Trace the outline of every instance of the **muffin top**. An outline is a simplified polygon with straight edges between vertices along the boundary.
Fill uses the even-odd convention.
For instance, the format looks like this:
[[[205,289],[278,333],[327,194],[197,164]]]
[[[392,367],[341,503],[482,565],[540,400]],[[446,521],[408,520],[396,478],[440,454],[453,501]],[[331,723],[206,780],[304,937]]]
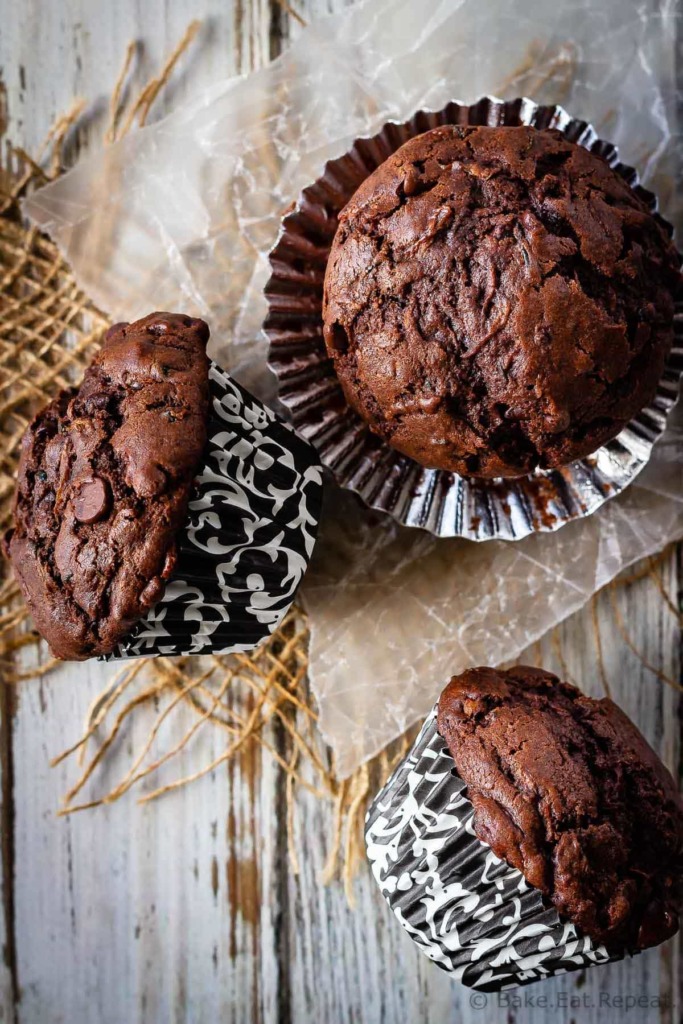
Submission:
[[[547,672],[527,666],[504,671],[478,667],[453,678],[442,694],[438,705],[438,729],[448,746],[475,810],[475,834],[546,896],[560,913],[593,939],[615,948],[643,949],[663,941],[678,929],[683,865],[683,807],[672,777],[633,724],[610,699],[594,700]]]
[[[405,143],[362,184],[341,213],[326,272],[323,310],[325,342],[348,402],[388,444],[426,466],[481,477],[524,475],[537,467],[556,467],[587,455],[613,436],[652,398],[673,338],[673,292],[680,286],[679,259],[663,224],[603,158],[566,139],[559,131],[525,127],[445,127],[434,129]]]
[[[206,445],[209,396],[206,344],[210,333],[204,321],[170,313],[154,313],[136,322],[113,326],[78,389],[64,391],[34,418],[23,438],[14,511],[14,527],[6,537],[5,547],[38,629],[57,658],[80,659],[108,652],[161,597],[176,560],[176,534],[185,521],[192,483]]]

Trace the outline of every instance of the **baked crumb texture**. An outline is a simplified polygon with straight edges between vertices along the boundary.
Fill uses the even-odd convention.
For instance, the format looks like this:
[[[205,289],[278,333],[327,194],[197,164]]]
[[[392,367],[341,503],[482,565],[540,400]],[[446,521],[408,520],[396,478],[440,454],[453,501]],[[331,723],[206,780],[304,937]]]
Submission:
[[[517,870],[581,931],[610,948],[641,949],[661,943],[678,929],[683,868],[683,808],[673,779],[631,721],[610,699],[594,700],[547,672],[527,666],[504,671],[478,667],[453,678],[438,702],[438,730],[446,741],[475,810],[474,824],[477,836]]]
[[[679,259],[666,227],[606,161],[565,138],[560,132],[526,127],[445,127],[434,129],[407,142],[362,184],[341,213],[325,276],[324,339],[348,402],[385,442],[425,466],[481,477],[525,475],[537,467],[554,468],[585,456],[616,435],[653,396],[673,339],[673,294],[680,286]]]
[[[206,446],[209,399],[207,345],[209,330],[204,321],[170,313],[154,313],[134,323],[114,325],[78,389],[64,391],[34,418],[23,439],[15,503],[14,526],[4,543],[37,627],[56,657],[79,660],[110,652],[140,618],[159,600],[176,563],[176,536],[185,521],[193,480]]]

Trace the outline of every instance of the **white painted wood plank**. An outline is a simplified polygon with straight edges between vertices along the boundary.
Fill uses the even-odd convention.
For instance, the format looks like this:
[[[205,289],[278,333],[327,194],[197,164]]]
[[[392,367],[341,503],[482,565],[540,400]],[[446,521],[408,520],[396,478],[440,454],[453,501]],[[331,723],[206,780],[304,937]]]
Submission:
[[[23,688],[15,729],[17,796],[16,825],[17,872],[16,903],[21,1022],[86,1021],[90,1022],[223,1020],[275,1020],[278,968],[275,950],[275,924],[278,911],[277,854],[272,825],[277,819],[275,770],[256,748],[197,784],[144,808],[129,797],[102,809],[56,820],[54,811],[73,776],[73,767],[48,768],[48,759],[78,734],[84,701],[101,683],[84,665],[77,680],[65,678]],[[161,778],[169,779],[193,770],[220,754],[225,740],[209,729]],[[136,716],[132,735],[121,746],[138,748],[149,725],[149,716]],[[169,743],[181,738],[180,723],[168,736]]]
[[[671,944],[631,962],[557,980],[541,987],[550,1000],[590,992],[594,1007],[510,1011],[491,1000],[486,1009],[469,1008],[469,995],[423,957],[399,928],[363,870],[356,885],[358,907],[350,911],[340,885],[322,888],[319,877],[333,830],[330,807],[302,794],[296,816],[302,871],[297,879],[288,872],[281,829],[282,779],[267,759],[242,762],[150,807],[140,808],[131,800],[62,822],[53,813],[72,775],[67,768],[49,772],[46,761],[74,739],[88,704],[109,670],[92,665],[66,668],[48,682],[22,687],[14,734],[16,774],[17,922],[22,1022],[207,1020],[420,1021],[587,1020],[608,1024],[624,1017],[619,1007],[600,1007],[599,994],[666,996],[674,985],[675,948]],[[288,14],[274,14],[265,0],[169,5],[131,0],[107,6],[79,1],[37,5],[33,0],[2,26],[1,59],[16,139],[31,149],[75,94],[107,96],[116,77],[128,37],[146,38],[145,74],[155,69],[193,16],[211,15],[203,41],[168,95],[168,105],[216,75],[261,64],[277,47],[277,30],[295,36],[301,28]],[[603,645],[615,696],[672,765],[676,761],[678,701],[633,661],[602,607]],[[638,586],[624,600],[637,644],[647,645],[649,658],[678,674],[676,630],[659,606]],[[563,628],[565,656],[573,679],[590,692],[598,692],[590,645],[591,616],[584,612]],[[191,770],[220,748],[210,734],[184,757],[182,768]],[[326,0],[290,1],[307,18],[343,4]],[[652,1018],[674,1022],[677,1012],[668,1004]],[[83,150],[98,138],[96,129],[78,135]],[[553,668],[553,647],[546,641],[543,661]],[[145,730],[140,721],[134,739]]]
[[[64,819],[54,817],[60,798],[74,778],[73,762],[51,771],[47,762],[79,735],[87,707],[114,670],[95,664],[62,667],[47,680],[22,685],[12,734],[15,757],[16,928],[21,1022],[91,1021],[96,1022],[191,1020],[276,1020],[279,995],[275,929],[278,907],[278,866],[281,856],[276,837],[278,774],[257,747],[192,788],[142,808],[130,797],[110,807]],[[110,93],[130,37],[146,41],[138,83],[158,68],[193,16],[206,18],[205,29],[164,98],[167,105],[179,102],[191,78],[192,88],[268,58],[270,42],[266,3],[241,11],[240,5],[178,3],[173,6],[127,2],[99,6],[70,0],[61,4],[30,4],[15,13],[0,40],[13,140],[32,150],[75,95],[95,97]],[[189,773],[223,750],[224,736],[206,731],[172,770]],[[113,762],[119,769],[126,760],[125,746],[140,744],[152,718],[138,715],[131,735]],[[96,144],[101,128],[101,123],[78,134],[80,149]]]
[[[476,997],[430,963],[407,937],[376,890],[365,864],[355,885],[357,908],[351,911],[339,884],[322,888],[320,877],[333,832],[328,808],[306,794],[297,802],[295,825],[299,849],[305,850],[299,876],[290,875],[288,890],[289,929],[288,948],[291,959],[292,1017],[298,1021],[326,1020],[375,1022],[401,1020],[472,1024],[521,1019],[530,1024],[570,1024],[577,1019],[588,1024],[617,1024],[623,1020],[627,1000],[638,999],[639,1020],[674,1024],[679,1019],[678,984],[680,937],[624,962],[556,978],[510,995]],[[632,654],[616,628],[609,595],[601,595],[599,617],[606,671],[614,698],[635,721],[674,773],[677,769],[680,743],[679,694],[655,678]],[[679,634],[675,617],[664,606],[651,582],[643,581],[619,593],[617,601],[643,655],[673,679],[680,678]],[[597,669],[591,610],[573,616],[560,630],[560,659],[556,641],[549,637],[541,644],[540,661],[545,667],[565,675],[594,697],[604,696]],[[670,594],[676,595],[676,566],[673,554],[664,565],[664,584]],[[526,661],[539,661],[539,651],[527,652]]]
[[[16,974],[13,920],[14,916],[13,867],[13,855],[14,833],[12,783],[11,719],[13,699],[13,690],[8,686],[4,686],[0,678],[0,773],[0,820],[2,831],[0,839],[0,1024],[12,1024],[15,1020],[15,980]]]
[[[90,124],[81,125],[74,141],[76,153],[100,142],[109,100],[123,63],[129,41],[140,41],[131,91],[134,96],[151,75],[156,75],[192,20],[199,17],[203,26],[152,110],[158,117],[207,84],[223,77],[263,65],[270,55],[268,0],[235,0],[227,3],[222,0],[177,0],[171,4],[162,0],[119,0],[115,3],[94,3],[89,0],[27,0],[6,10],[0,40],[0,76],[5,84],[10,115],[10,137],[34,154],[54,120],[68,110],[75,98],[82,97],[97,108]]]
[[[469,993],[423,957],[404,933],[375,889],[368,870],[364,867],[357,883],[358,910],[350,912],[339,885],[321,891],[319,878],[332,829],[328,811],[307,795],[299,800],[299,834],[308,851],[299,877],[290,879],[290,939],[294,1020],[314,1020],[317,1007],[322,1019],[376,1022],[399,1020],[480,1022],[523,1019],[531,1024],[568,1024],[576,1020],[614,1024],[623,1020],[624,1008],[619,997],[644,997],[649,1006],[640,1008],[642,1021],[653,1019],[672,1024],[680,1017],[680,937],[624,963],[570,975],[531,987],[530,993],[546,995],[546,1006],[515,1007],[514,1001],[490,997],[472,1006]],[[603,652],[614,698],[638,725],[671,770],[676,773],[679,764],[681,695],[660,683],[630,652],[615,626],[608,596],[599,599],[599,617]],[[676,621],[645,582],[618,597],[638,648],[671,678],[681,679],[680,636]],[[596,666],[591,608],[570,619],[560,630],[562,653],[573,681],[592,696],[603,696]],[[349,4],[324,0],[307,0],[294,6],[308,19]],[[555,644],[550,637],[542,645],[542,664],[562,674]],[[672,554],[665,565],[665,583],[671,595],[677,594],[676,557]],[[284,27],[292,39],[302,30],[296,21],[287,17]],[[320,960],[327,970],[321,975]]]
[[[554,981],[543,987],[552,996],[561,992],[574,993],[582,998],[581,1021],[614,1024],[623,1019],[624,1007],[617,1004],[620,996],[642,998],[647,1002],[642,1020],[655,1019],[673,1024],[679,1019],[680,1007],[677,991],[677,972],[680,959],[680,935],[666,944],[627,961]],[[628,648],[617,626],[610,595],[604,592],[598,599],[598,619],[606,674],[614,699],[634,721],[676,777],[679,763],[681,694],[655,677]],[[680,634],[675,616],[666,608],[653,583],[645,579],[629,587],[618,589],[616,596],[617,605],[635,645],[648,661],[674,680],[681,679]],[[546,637],[541,645],[541,664],[573,682],[595,698],[605,695],[598,667],[592,615],[590,608],[568,619],[558,632],[559,643],[551,637]],[[675,597],[677,584],[676,557],[673,552],[663,565],[663,582],[668,592]],[[529,1018],[532,1024],[548,1019],[542,1012],[533,1011]],[[565,1015],[559,1014],[559,1021],[570,1020],[573,1014],[569,1006]],[[535,649],[530,657],[539,657]]]

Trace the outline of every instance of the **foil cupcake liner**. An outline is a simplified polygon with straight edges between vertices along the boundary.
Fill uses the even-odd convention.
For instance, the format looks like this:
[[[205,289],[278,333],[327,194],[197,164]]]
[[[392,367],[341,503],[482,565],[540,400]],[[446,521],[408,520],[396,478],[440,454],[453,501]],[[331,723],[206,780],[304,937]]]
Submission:
[[[573,141],[602,156],[656,213],[656,196],[640,187],[636,170],[620,162],[615,146],[599,138],[591,124],[571,117],[561,106],[538,106],[526,97],[506,102],[487,96],[470,107],[454,101],[438,112],[420,111],[404,124],[389,122],[375,137],[357,140],[346,154],[327,163],[320,179],[304,190],[295,208],[284,219],[279,239],[270,256],[272,273],[265,290],[269,311],[263,328],[270,341],[269,364],[278,379],[279,399],[288,410],[297,432],[313,443],[340,485],[356,492],[371,507],[389,514],[405,526],[422,528],[438,536],[486,540],[495,539],[518,540],[533,533],[555,531],[568,522],[588,516],[630,484],[643,469],[677,399],[683,364],[683,301],[676,304],[675,341],[654,399],[617,437],[586,458],[555,470],[540,470],[526,477],[491,481],[464,478],[445,471],[426,469],[378,439],[346,402],[324,344],[322,330],[322,300],[325,269],[340,212],[362,181],[408,139],[440,125],[525,125],[558,129]]]
[[[430,713],[408,757],[403,760],[374,801],[366,816],[365,835],[367,854],[376,881],[389,906],[412,939],[431,960],[467,986],[489,992],[529,984],[550,976],[623,959],[624,953],[610,952],[578,932],[573,923],[561,921],[555,909],[547,905],[539,892],[528,884],[521,873],[501,860],[473,832],[473,809],[444,740],[436,730],[437,707]]]
[[[157,655],[220,654],[252,650],[277,629],[293,600],[313,552],[322,505],[322,467],[314,449],[213,362],[208,370],[211,398],[207,452],[179,541],[178,563],[162,598],[105,660]]]

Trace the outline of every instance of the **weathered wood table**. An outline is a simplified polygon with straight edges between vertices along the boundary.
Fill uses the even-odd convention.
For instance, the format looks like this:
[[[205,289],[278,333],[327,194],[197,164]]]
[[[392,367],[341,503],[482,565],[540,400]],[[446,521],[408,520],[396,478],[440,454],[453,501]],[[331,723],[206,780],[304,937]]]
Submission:
[[[633,960],[533,987],[516,998],[472,996],[424,958],[397,925],[363,869],[356,882],[356,909],[350,909],[340,884],[322,885],[320,877],[333,830],[332,807],[302,793],[294,817],[301,872],[291,871],[283,815],[284,776],[259,746],[193,785],[148,806],[138,806],[133,793],[114,805],[66,818],[54,816],[61,797],[74,777],[71,764],[50,770],[47,762],[79,736],[85,712],[110,671],[96,664],[69,666],[3,696],[1,737],[3,902],[1,908],[0,1021],[27,1024],[126,1024],[175,1021],[415,1022],[592,1021],[677,1021],[680,1014],[678,945],[674,941]],[[345,5],[343,0],[175,0],[119,0],[109,5],[80,0],[5,4],[0,32],[0,71],[13,141],[34,153],[53,121],[78,95],[105,104],[118,74],[128,41],[143,40],[142,73],[156,72],[193,17],[203,18],[202,34],[173,76],[156,114],[218,78],[260,67],[301,31],[301,23]],[[680,680],[680,637],[677,618],[650,575],[597,601],[597,623],[612,693],[672,768],[679,763],[681,694],[663,683],[642,661]],[[602,695],[592,644],[594,621],[589,607],[528,656],[565,671],[589,693]],[[658,566],[659,582],[676,605],[680,569],[673,552]],[[80,127],[73,144],[84,153],[100,142],[101,120]],[[195,755],[205,764],[212,754],[205,749],[185,753],[182,769],[191,772]]]

